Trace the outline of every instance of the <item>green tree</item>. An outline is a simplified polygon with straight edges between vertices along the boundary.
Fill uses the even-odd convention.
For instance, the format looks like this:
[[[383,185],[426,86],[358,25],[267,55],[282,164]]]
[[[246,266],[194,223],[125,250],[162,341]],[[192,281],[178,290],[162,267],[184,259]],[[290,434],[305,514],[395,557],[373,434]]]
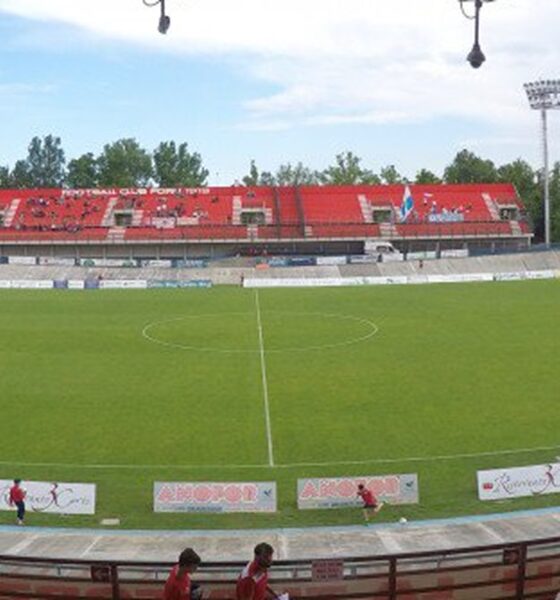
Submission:
[[[242,180],[243,184],[248,187],[255,186],[259,185],[259,180],[260,178],[259,171],[256,165],[255,160],[251,160],[249,174],[243,177]]]
[[[203,167],[202,159],[199,153],[189,153],[187,143],[181,143],[178,147],[174,141],[167,141],[160,143],[153,153],[154,167],[154,179],[157,184],[162,187],[200,187],[206,185],[209,171]]]
[[[405,178],[401,175],[399,173],[394,165],[389,165],[381,169],[380,173],[380,177],[383,183],[390,185],[395,184],[400,184],[406,182]]]
[[[141,147],[134,138],[124,138],[113,143],[105,145],[103,151],[97,160],[99,175],[99,184],[103,186],[128,187],[140,187],[148,184],[153,174],[151,155]]]
[[[269,187],[273,187],[277,185],[276,179],[272,173],[268,171],[264,171],[260,173],[259,180],[259,185]]]
[[[484,160],[468,150],[464,149],[455,156],[453,162],[444,170],[444,182],[458,184],[462,183],[495,183],[497,180],[497,172],[494,163],[490,160]]]
[[[20,189],[25,188],[29,188],[33,187],[33,184],[29,169],[28,162],[25,160],[18,160],[15,164],[13,169],[10,175],[10,187],[12,187]]]
[[[432,172],[424,168],[417,172],[415,180],[415,184],[441,184],[442,180],[436,175]]]
[[[276,185],[281,186],[314,185],[320,181],[317,173],[304,166],[300,161],[295,165],[288,163],[281,165],[278,169],[275,176]]]
[[[501,166],[497,169],[497,177],[499,182],[504,183],[510,183],[514,184],[520,196],[523,201],[533,225],[535,233],[538,238],[542,238],[544,233],[544,215],[541,192],[539,188],[538,175],[527,162],[520,158],[512,162]]]
[[[61,145],[61,138],[53,136],[49,134],[42,139],[38,137],[32,138],[28,148],[27,165],[31,183],[31,187],[61,187],[64,181],[65,175],[65,155]]]
[[[68,167],[66,181],[67,185],[71,188],[93,188],[97,186],[99,181],[98,165],[97,160],[92,153],[87,153],[77,158],[72,160],[68,163]]]
[[[549,185],[550,199],[551,238],[551,242],[556,243],[560,243],[560,162],[556,162],[553,167],[550,173],[550,181]]]
[[[0,188],[9,188],[11,187],[11,183],[10,172],[9,167],[5,166],[0,166]]]
[[[335,160],[335,164],[328,167],[320,174],[320,180],[323,184],[330,185],[345,185],[368,184],[379,184],[381,179],[370,170],[361,167],[361,159],[350,151],[345,151],[347,152],[336,155]]]

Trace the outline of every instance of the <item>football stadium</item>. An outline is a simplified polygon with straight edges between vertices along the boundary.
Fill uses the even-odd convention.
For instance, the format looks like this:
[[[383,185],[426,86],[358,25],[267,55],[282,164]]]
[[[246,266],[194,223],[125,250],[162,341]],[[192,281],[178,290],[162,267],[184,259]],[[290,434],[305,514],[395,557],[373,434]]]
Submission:
[[[206,56],[203,38],[179,22],[191,13],[204,21],[203,10],[163,0],[128,2],[126,9],[86,0],[79,4],[102,15],[133,13],[145,40],[113,31],[65,0],[48,9],[31,0],[17,7],[0,0],[0,29],[10,33],[0,59],[0,110],[8,140],[0,145],[0,313],[2,417],[0,421],[0,598],[107,598],[260,600],[447,599],[555,599],[560,592],[560,472],[558,356],[560,343],[560,163],[549,164],[550,110],[560,107],[560,82],[541,78],[516,94],[541,115],[544,157],[488,160],[464,149],[437,175],[421,166],[438,160],[413,153],[416,177],[401,176],[392,164],[374,173],[352,152],[341,153],[327,169],[285,163],[275,172],[261,171],[252,158],[249,174],[224,183],[186,143],[162,142],[151,154],[129,137],[67,161],[60,138],[36,133],[73,110],[49,103],[50,87],[41,88],[45,115],[25,85],[9,83],[8,54],[29,69],[28,56],[38,61],[38,23],[47,37],[63,32],[69,37],[39,60],[81,71],[101,59],[108,74],[156,73],[148,57],[173,79],[185,60],[195,77],[198,68],[177,40],[197,40],[194,55]],[[458,0],[444,18],[461,11],[475,22],[475,42],[465,65],[450,58],[457,81],[489,68],[479,40],[481,18],[505,8],[488,0]],[[102,132],[136,131],[135,109],[128,95],[111,98],[111,111],[88,100],[85,105]],[[39,111],[26,159],[12,160],[13,131],[25,106]],[[265,147],[246,149],[240,127],[238,153],[255,152],[261,164],[284,128],[271,123]],[[98,139],[86,120],[81,133],[65,134],[80,152]],[[224,134],[220,169],[236,164]],[[361,123],[379,136],[381,110]],[[501,69],[505,66],[501,46],[489,44]],[[213,103],[191,109],[219,118]],[[80,34],[104,47],[82,49]],[[151,111],[154,122],[165,129],[166,114]],[[524,62],[515,76],[535,76]],[[398,19],[393,7],[378,18]],[[560,11],[547,0],[550,20]],[[394,100],[403,92],[397,75],[395,86]],[[318,147],[325,132],[315,123]],[[252,124],[248,144],[257,144]],[[183,123],[196,139],[197,127]]]

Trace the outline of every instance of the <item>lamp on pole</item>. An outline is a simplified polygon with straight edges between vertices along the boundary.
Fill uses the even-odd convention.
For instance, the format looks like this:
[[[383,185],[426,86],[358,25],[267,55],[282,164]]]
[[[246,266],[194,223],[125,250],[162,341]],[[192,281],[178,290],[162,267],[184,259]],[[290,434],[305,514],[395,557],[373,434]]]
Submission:
[[[171,21],[165,10],[165,0],[143,0],[144,4],[149,7],[154,7],[160,4],[160,18],[158,24],[158,31],[162,34],[166,34],[169,29]]]
[[[484,2],[490,2],[495,0],[459,0],[461,10],[466,18],[470,19],[475,21],[475,40],[472,48],[467,57],[467,60],[473,68],[477,69],[485,62],[486,58],[481,49],[479,40],[480,28],[480,12]],[[465,10],[463,4],[466,2],[474,2],[475,10],[474,15],[469,15]]]
[[[544,165],[544,171],[543,175],[544,183],[544,199],[545,243],[548,248],[550,245],[550,205],[549,182],[549,164],[547,109],[560,109],[560,80],[556,80],[542,80],[525,84],[524,86],[531,108],[535,110],[540,110],[541,114],[542,132],[542,141]]]

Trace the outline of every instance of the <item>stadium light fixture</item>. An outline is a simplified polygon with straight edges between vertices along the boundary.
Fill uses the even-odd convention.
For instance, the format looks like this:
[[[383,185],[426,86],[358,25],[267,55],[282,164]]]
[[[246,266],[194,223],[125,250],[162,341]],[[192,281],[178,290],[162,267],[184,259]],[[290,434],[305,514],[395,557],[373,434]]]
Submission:
[[[477,69],[485,62],[486,58],[480,46],[479,38],[480,30],[480,12],[484,2],[491,2],[495,0],[459,0],[461,10],[466,18],[475,21],[475,40],[472,48],[467,57],[467,60],[473,68]],[[474,15],[470,15],[465,11],[464,4],[467,2],[474,2],[475,11]]]
[[[545,227],[545,245],[550,248],[550,203],[549,180],[549,162],[547,110],[560,109],[560,79],[555,80],[541,80],[524,84],[525,91],[531,108],[535,110],[540,110],[541,114],[542,132],[542,141],[544,165],[543,181],[544,185],[544,205]]]
[[[165,0],[143,0],[144,5],[150,7],[154,7],[160,4],[160,18],[158,24],[158,31],[162,34],[166,34],[169,29],[171,21],[170,17],[166,14],[165,7]]]

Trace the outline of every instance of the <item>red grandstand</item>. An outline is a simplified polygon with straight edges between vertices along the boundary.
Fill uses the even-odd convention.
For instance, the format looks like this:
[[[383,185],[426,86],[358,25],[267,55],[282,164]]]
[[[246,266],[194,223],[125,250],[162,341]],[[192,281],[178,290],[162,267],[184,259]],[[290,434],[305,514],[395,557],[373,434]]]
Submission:
[[[401,210],[405,189],[404,185],[372,186],[243,187],[97,189],[72,190],[67,189],[0,190],[0,243],[4,248],[45,245],[59,252],[59,248],[102,247],[104,256],[124,246],[131,255],[155,256],[218,255],[249,252],[312,253],[362,253],[367,240],[387,240],[402,250],[436,250],[449,248],[492,247],[522,248],[529,246],[532,235],[523,204],[512,184],[486,184],[481,185],[410,185],[414,205],[404,219]]]

